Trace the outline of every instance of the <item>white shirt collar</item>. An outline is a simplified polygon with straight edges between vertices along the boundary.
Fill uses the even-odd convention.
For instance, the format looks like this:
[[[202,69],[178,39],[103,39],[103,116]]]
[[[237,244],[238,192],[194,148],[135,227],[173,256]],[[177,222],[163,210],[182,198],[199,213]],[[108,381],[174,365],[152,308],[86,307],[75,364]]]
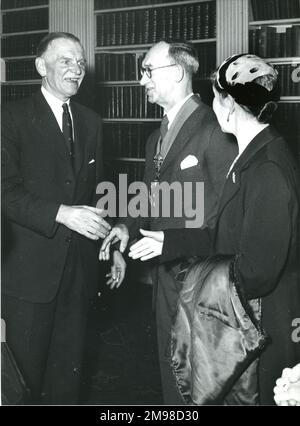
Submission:
[[[184,104],[188,99],[194,95],[194,93],[191,93],[171,108],[170,111],[168,111],[167,115],[169,123],[168,122],[168,127],[169,129],[176,116],[179,111]]]
[[[70,99],[69,99],[66,101],[65,102],[61,100],[56,97],[46,89],[42,86],[41,85],[41,90],[46,100],[50,106],[51,107],[53,106],[54,108],[58,107],[62,108],[62,105],[65,103],[70,104]]]
[[[61,130],[62,130],[62,115],[63,111],[62,106],[65,103],[70,104],[70,99],[69,99],[65,102],[59,99],[52,94],[46,89],[42,86],[41,87],[41,91],[52,111],[58,123]],[[71,116],[72,122],[73,120],[72,113],[70,107],[69,109]]]

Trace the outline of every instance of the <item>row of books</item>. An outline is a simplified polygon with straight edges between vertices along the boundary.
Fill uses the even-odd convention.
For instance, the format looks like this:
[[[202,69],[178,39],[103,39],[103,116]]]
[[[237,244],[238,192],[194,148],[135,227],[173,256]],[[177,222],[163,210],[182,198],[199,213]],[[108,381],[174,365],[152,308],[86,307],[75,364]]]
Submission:
[[[150,104],[147,100],[145,93],[144,87],[140,86],[125,86],[103,87],[99,86],[97,92],[97,97],[100,101],[99,110],[104,118],[158,118],[162,117],[162,108],[156,104]]]
[[[122,53],[103,52],[95,54],[95,62],[96,78],[98,82],[111,81],[136,81],[140,79],[141,75],[140,71],[144,55],[143,53]],[[207,78],[216,66],[216,43],[202,43],[195,46],[199,59],[199,69],[197,77],[202,78]]]
[[[48,7],[42,9],[24,10],[15,12],[3,13],[2,20],[3,29],[3,33],[7,34],[17,32],[30,31],[47,29],[49,25]]]
[[[133,163],[135,162],[124,162],[114,161],[112,166],[111,160],[106,162],[105,163],[105,174],[108,178],[108,180],[115,183],[116,187],[118,187],[119,178],[119,174],[127,174],[127,180],[128,184],[139,181],[143,181],[144,171],[145,167],[144,163],[139,162]]]
[[[104,9],[119,8],[137,6],[145,5],[149,5],[165,3],[180,1],[183,1],[181,0],[95,0],[94,2],[94,6],[95,10]]]
[[[295,25],[286,27],[267,26],[263,26],[259,28],[252,28],[249,32],[249,51],[263,57],[285,57],[300,56],[300,25]]]
[[[299,63],[287,64],[276,64],[275,67],[279,73],[278,78],[281,90],[281,96],[300,96],[300,60]]]
[[[164,38],[194,40],[212,38],[216,38],[216,6],[215,2],[201,2],[201,3],[178,6],[125,11],[101,14],[97,15],[97,46],[111,46],[153,43]]]
[[[216,68],[216,44],[217,43],[213,42],[212,43],[208,43],[206,44],[202,43],[194,46],[197,52],[199,60],[199,68],[197,73],[196,78],[203,78],[201,79],[209,78],[211,74]]]
[[[37,71],[35,65],[35,59],[23,59],[21,60],[14,60],[6,61],[5,66],[5,77],[6,81],[21,80],[25,80],[40,79],[40,76]]]
[[[19,35],[4,37],[1,40],[1,44],[2,56],[5,57],[23,56],[30,55],[35,55],[36,53],[37,47],[40,41],[48,32],[42,32],[44,33],[33,34]]]
[[[273,120],[273,124],[279,131],[283,135],[291,149],[296,158],[298,157],[298,162],[300,159],[300,123],[299,119],[300,113],[300,102],[295,103],[279,103],[278,108],[274,115]]]
[[[1,5],[1,9],[3,10],[16,8],[29,7],[43,5],[47,5],[49,4],[49,0],[2,0]]]
[[[29,84],[27,85],[19,85],[11,86],[13,85],[6,86],[2,86],[1,89],[1,97],[2,103],[11,102],[9,101],[14,101],[30,96],[38,90],[40,90],[40,85],[38,84]]]
[[[135,81],[139,79],[139,69],[143,58],[143,54],[135,53],[113,53],[105,52],[103,53],[97,53],[95,56],[95,67],[96,77],[97,81]]]
[[[159,127],[159,123],[153,122],[155,123],[105,123],[104,128],[104,150],[105,158],[120,157],[141,158],[145,158],[145,147],[148,136],[153,132],[153,130]]]
[[[279,103],[278,108],[274,115],[273,124],[280,130],[282,134],[287,135],[294,135],[300,138],[300,123],[299,119],[300,113],[300,102],[295,102],[291,103]]]
[[[254,20],[263,20],[280,19],[284,19],[299,18],[300,14],[300,4],[299,0],[251,0],[252,11]]]

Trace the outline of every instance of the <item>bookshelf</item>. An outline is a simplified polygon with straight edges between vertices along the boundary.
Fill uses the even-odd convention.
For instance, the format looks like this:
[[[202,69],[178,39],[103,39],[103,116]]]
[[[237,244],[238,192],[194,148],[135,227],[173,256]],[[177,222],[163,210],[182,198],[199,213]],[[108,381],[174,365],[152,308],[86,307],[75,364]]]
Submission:
[[[275,66],[279,73],[279,78],[281,90],[281,96],[278,109],[275,114],[274,121],[275,125],[278,129],[285,137],[295,155],[300,156],[300,127],[299,123],[300,105],[300,4],[299,0],[249,0],[249,52],[253,53],[265,58]]]
[[[162,109],[157,105],[148,103],[144,89],[139,83],[139,70],[145,54],[154,43],[162,39],[186,39],[194,44],[200,58],[200,68],[194,83],[195,91],[204,88],[204,93],[209,91],[205,86],[209,86],[208,79],[211,72],[216,66],[216,1],[212,0],[205,1],[185,0],[177,1],[117,0],[113,1],[103,0],[94,0],[95,28],[95,67],[97,108],[103,118],[104,124],[105,156],[111,181],[115,181],[119,173],[127,173],[129,182],[136,180],[142,180],[144,167],[145,144],[150,132],[159,127],[162,116]],[[113,160],[114,168],[110,167]]]
[[[49,31],[49,0],[2,0],[1,5],[2,30],[1,37],[1,53],[2,59],[1,94],[2,102],[14,101],[30,95],[40,88],[40,77],[35,68],[35,59],[36,49],[39,42]]]
[[[1,11],[3,27],[1,37],[2,59],[2,101],[14,100],[29,95],[39,87],[40,79],[35,70],[34,63],[36,47],[41,38],[50,31],[69,31],[80,37],[86,49],[88,62],[88,72],[83,87],[89,79],[88,93],[79,100],[96,108],[104,119],[104,128],[108,143],[113,140],[116,148],[114,164],[121,166],[123,161],[130,168],[135,168],[134,157],[141,167],[140,154],[132,152],[121,153],[116,138],[124,139],[124,134],[129,132],[133,139],[129,149],[133,149],[134,144],[141,144],[139,152],[143,152],[143,145],[151,131],[159,126],[162,112],[159,107],[147,103],[143,90],[139,83],[139,68],[145,54],[152,44],[162,38],[184,38],[193,42],[200,56],[200,69],[194,84],[194,91],[200,92],[203,100],[209,104],[211,92],[208,76],[225,58],[233,53],[247,51],[249,38],[249,50],[267,58],[278,68],[283,89],[276,122],[293,148],[297,149],[299,102],[299,68],[300,64],[299,39],[300,17],[298,0],[172,0],[1,0]]]

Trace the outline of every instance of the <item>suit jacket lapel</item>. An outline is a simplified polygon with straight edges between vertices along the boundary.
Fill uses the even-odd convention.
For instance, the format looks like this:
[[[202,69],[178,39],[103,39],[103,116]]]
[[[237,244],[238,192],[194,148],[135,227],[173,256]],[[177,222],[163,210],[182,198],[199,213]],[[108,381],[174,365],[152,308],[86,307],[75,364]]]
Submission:
[[[189,128],[187,124],[190,120],[190,117],[184,124],[178,134],[167,155],[163,163],[160,172],[161,176],[164,172],[177,157],[186,144],[189,140],[189,137],[190,133]]]
[[[223,192],[220,200],[218,212],[218,216],[220,216],[225,207],[240,189],[240,173],[239,173],[234,170],[232,170],[228,176],[226,182],[224,186]]]
[[[191,132],[194,126],[199,120],[199,107],[192,112],[192,113],[187,119],[182,126],[175,139],[162,165],[160,173],[162,175],[167,168],[178,156],[180,152],[189,141]]]
[[[237,161],[228,175],[220,201],[218,213],[218,216],[220,216],[225,207],[232,198],[233,198],[240,188],[241,173],[248,167],[257,152],[263,148],[267,144],[278,134],[272,127],[268,126],[257,135],[250,143]]]

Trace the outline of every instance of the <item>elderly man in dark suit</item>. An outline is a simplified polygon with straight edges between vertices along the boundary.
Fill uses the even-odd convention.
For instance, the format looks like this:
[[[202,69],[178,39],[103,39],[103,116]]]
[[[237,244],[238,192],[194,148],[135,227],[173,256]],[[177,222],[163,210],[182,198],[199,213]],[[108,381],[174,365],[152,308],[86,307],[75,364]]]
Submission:
[[[170,215],[166,218],[161,209],[154,217],[134,219],[130,218],[113,228],[109,236],[104,240],[100,254],[101,259],[107,258],[110,243],[117,239],[121,239],[120,250],[124,250],[129,238],[127,228],[131,238],[137,237],[139,228],[151,230],[162,230],[172,228],[182,228],[187,226],[200,227],[213,226],[216,217],[218,200],[230,165],[237,152],[237,147],[230,137],[222,133],[212,110],[201,101],[199,97],[192,92],[192,77],[197,72],[199,64],[196,52],[190,44],[183,42],[166,42],[162,41],[154,45],[147,53],[142,64],[142,77],[140,83],[145,87],[149,102],[156,103],[164,108],[164,116],[161,128],[150,135],[146,147],[146,161],[144,181],[149,188],[152,211],[160,196],[161,203],[160,208],[166,207],[163,191],[160,195],[156,192],[157,184],[164,182],[170,185],[177,182],[183,190],[182,202],[186,203],[187,198],[191,199],[189,209],[174,209],[178,194],[170,198]],[[165,404],[182,404],[170,366],[170,353],[169,349],[171,322],[175,314],[180,284],[175,278],[179,266],[175,264],[158,265],[153,269],[154,293],[160,366],[164,400]],[[191,213],[195,205],[203,209],[202,213],[195,211],[195,224],[191,223],[189,214],[178,214],[178,210],[184,210],[184,213]],[[196,183],[204,182],[204,197],[200,196]],[[191,181],[189,193],[185,193],[183,185]],[[204,206],[196,201],[204,199]]]
[[[39,44],[35,66],[42,78],[42,89],[32,97],[7,105],[3,112],[2,151],[2,206],[9,232],[2,272],[2,318],[6,321],[8,343],[32,393],[32,402],[50,404],[73,404],[78,402],[81,365],[89,302],[90,297],[96,293],[98,281],[98,258],[96,241],[106,236],[111,226],[100,216],[100,211],[94,208],[96,185],[103,177],[101,120],[93,111],[70,100],[77,92],[84,77],[86,64],[84,50],[78,38],[68,33],[50,33]],[[123,278],[125,268],[121,253],[115,252],[112,272],[120,271],[119,284]]]

